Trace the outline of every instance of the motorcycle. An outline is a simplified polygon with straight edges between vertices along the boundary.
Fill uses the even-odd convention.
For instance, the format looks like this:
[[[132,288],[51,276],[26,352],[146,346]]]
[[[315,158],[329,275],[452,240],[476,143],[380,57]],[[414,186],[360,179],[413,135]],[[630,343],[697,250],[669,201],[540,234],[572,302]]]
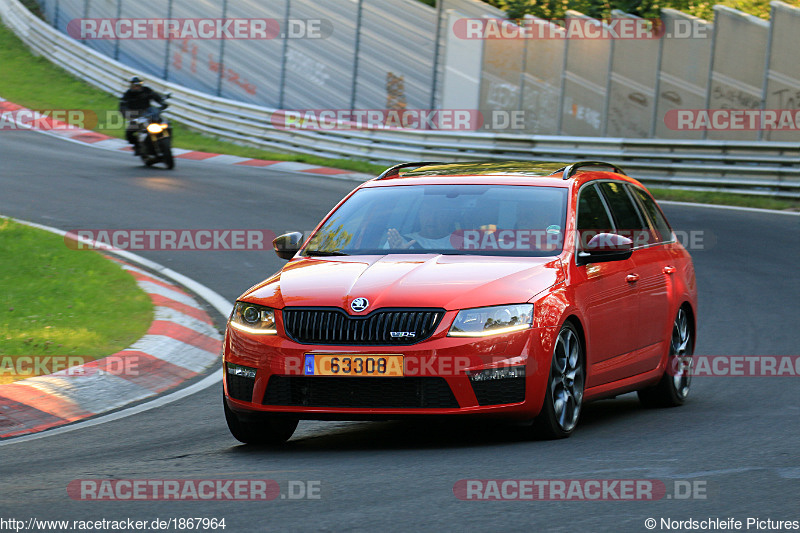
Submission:
[[[151,107],[139,117],[135,119],[136,130],[135,135],[139,146],[141,159],[147,167],[159,163],[164,163],[167,169],[173,169],[175,164],[171,149],[172,129],[170,121],[162,117],[161,113],[166,106],[160,107]]]

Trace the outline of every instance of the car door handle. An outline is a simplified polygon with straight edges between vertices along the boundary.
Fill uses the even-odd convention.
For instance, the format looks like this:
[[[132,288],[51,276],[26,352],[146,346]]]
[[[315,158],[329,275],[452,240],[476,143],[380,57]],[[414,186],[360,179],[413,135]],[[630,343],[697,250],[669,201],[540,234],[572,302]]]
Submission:
[[[626,277],[626,281],[630,283],[631,283],[635,282],[639,280],[639,275],[637,274],[628,274]]]
[[[673,274],[677,271],[676,267],[672,266],[666,266],[663,268],[663,272],[666,274]]]

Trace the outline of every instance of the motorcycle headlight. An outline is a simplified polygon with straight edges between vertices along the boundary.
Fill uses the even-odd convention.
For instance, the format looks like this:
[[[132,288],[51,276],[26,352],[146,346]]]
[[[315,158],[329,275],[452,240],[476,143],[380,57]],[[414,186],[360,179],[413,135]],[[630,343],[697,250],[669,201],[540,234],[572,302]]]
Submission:
[[[263,335],[277,334],[275,319],[275,313],[273,309],[253,304],[242,302],[236,302],[229,321],[229,325],[233,328],[247,333]]]
[[[516,304],[460,310],[447,335],[453,337],[481,337],[512,332],[530,328],[532,324],[533,312],[533,304]]]
[[[160,124],[152,123],[147,126],[147,131],[152,134],[156,134],[161,133],[165,128],[166,130],[166,125],[162,124]]]

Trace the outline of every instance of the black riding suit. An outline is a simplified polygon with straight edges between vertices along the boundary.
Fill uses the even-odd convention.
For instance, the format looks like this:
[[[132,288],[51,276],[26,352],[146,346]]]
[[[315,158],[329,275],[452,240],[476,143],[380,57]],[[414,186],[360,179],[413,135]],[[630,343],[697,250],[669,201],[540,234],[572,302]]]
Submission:
[[[127,122],[126,135],[127,141],[133,146],[137,153],[138,143],[134,134],[137,129],[134,120],[140,116],[149,109],[151,100],[155,101],[165,108],[164,98],[151,88],[143,85],[140,89],[128,89],[120,99],[119,110],[124,115]]]

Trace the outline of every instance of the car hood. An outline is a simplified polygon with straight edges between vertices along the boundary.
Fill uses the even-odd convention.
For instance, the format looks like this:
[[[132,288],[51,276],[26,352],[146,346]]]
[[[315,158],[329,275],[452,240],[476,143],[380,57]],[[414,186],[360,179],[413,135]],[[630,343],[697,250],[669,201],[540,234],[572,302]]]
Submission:
[[[435,255],[397,255],[294,259],[276,275],[249,290],[242,298],[250,302],[277,308],[288,306],[315,306],[342,307],[352,314],[366,314],[378,308],[397,307],[434,307],[448,310],[493,305],[525,302],[562,279],[562,268],[559,260],[553,257],[535,258]],[[369,299],[369,307],[361,313],[352,312],[349,305],[356,297]]]

